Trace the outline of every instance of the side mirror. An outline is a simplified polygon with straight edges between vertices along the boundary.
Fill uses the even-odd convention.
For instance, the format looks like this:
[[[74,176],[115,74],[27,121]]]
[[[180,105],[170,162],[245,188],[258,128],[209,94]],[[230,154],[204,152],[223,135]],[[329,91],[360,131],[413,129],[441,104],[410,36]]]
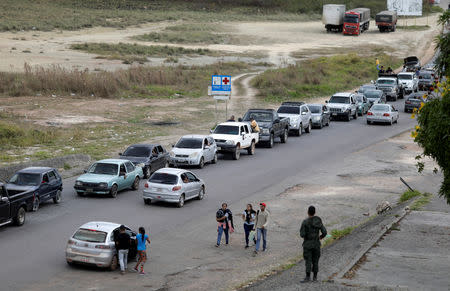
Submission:
[[[308,113],[306,112],[302,112],[301,115],[306,115]]]
[[[176,146],[173,144],[170,146],[173,148]]]
[[[120,156],[124,155],[120,152],[120,153],[117,154]]]
[[[281,121],[278,119],[276,119],[272,122],[275,123],[279,123]]]
[[[9,200],[9,198],[7,197],[2,197],[1,200],[1,202],[8,202]]]
[[[210,133],[213,134],[214,132],[213,128],[212,130],[211,128]]]
[[[328,103],[328,100],[326,100],[325,103]]]
[[[88,173],[87,172],[86,168],[85,170],[83,170],[84,173]]]
[[[238,121],[241,122],[244,120],[242,118],[238,118]]]

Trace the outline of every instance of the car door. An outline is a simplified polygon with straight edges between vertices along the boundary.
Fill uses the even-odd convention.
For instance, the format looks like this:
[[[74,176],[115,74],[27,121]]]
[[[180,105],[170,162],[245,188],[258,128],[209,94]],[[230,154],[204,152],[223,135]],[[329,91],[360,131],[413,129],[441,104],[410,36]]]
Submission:
[[[127,187],[127,173],[126,168],[124,163],[121,163],[119,166],[119,176],[117,180],[118,188],[118,190],[121,190]]]
[[[309,122],[307,114],[308,110],[307,111],[307,106],[301,106],[300,109],[300,116],[303,127],[303,128],[307,128],[309,124]]]
[[[131,162],[127,161],[126,163],[125,161],[125,166],[127,171],[126,180],[126,187],[131,187],[131,186],[134,182],[135,176],[136,178],[135,171],[135,167]]]
[[[48,173],[43,173],[41,176],[41,183],[39,186],[39,190],[38,188],[40,203],[49,199],[51,194],[51,189],[49,177]]]
[[[199,193],[200,189],[199,184],[199,180],[194,174],[190,172],[186,172],[186,176],[188,177],[190,189],[190,193],[189,197],[192,198],[196,197]]]
[[[158,152],[159,168],[164,168],[166,164],[167,160],[167,154],[163,147],[160,145],[158,145],[157,148]]]
[[[213,158],[213,151],[212,146],[209,139],[205,137],[203,141],[203,155],[206,163],[212,160]]]
[[[328,123],[330,119],[330,113],[327,107],[328,106],[323,106],[322,109],[323,118],[325,121],[325,123]]]
[[[211,154],[211,160],[213,160],[216,154],[217,150],[217,144],[216,144],[214,139],[211,137],[207,137],[207,138],[209,142]]]
[[[2,223],[6,221],[10,218],[10,202],[5,188],[4,185],[0,185],[0,223]]]
[[[49,178],[49,187],[50,192],[49,199],[55,197],[58,189],[59,187],[59,180],[54,171],[52,170],[47,173]]]

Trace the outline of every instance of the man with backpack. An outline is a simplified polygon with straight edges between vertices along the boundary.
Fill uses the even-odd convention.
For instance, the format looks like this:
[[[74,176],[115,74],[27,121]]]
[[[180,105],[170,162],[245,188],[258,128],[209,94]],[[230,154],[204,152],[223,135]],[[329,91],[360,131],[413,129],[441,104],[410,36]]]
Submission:
[[[320,248],[321,244],[320,242],[327,234],[326,228],[324,226],[320,217],[316,216],[315,215],[316,210],[314,206],[309,206],[308,211],[308,218],[303,221],[300,230],[300,237],[304,238],[303,247],[303,255],[305,262],[306,272],[306,276],[301,283],[306,283],[311,281],[310,277],[311,273],[311,266],[312,264],[313,277],[313,281],[317,282],[318,265],[320,256]],[[321,234],[319,237],[319,230]]]

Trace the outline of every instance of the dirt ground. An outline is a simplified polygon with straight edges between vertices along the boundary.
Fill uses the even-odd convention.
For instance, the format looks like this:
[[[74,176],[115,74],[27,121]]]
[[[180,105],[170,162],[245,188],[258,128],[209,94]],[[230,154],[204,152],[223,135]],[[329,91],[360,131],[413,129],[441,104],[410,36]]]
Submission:
[[[386,47],[388,52],[401,56],[412,54],[420,55],[429,44],[429,40],[439,31],[436,23],[437,15],[419,18],[414,23],[418,25],[430,25],[429,29],[416,31],[412,30],[398,30],[393,33],[379,33],[373,21],[369,30],[358,37],[345,36],[333,33],[327,34],[322,23],[318,21],[306,22],[243,22],[221,23],[222,26],[227,27],[227,33],[238,39],[246,40],[244,45],[225,45],[221,44],[207,45],[188,45],[166,44],[193,48],[206,48],[219,51],[237,53],[245,53],[251,56],[263,54],[267,56],[258,60],[272,63],[279,66],[297,61],[291,54],[297,52],[309,57],[320,54],[322,50],[330,51],[338,49],[344,52],[348,48],[360,47],[362,52],[371,46]],[[71,44],[89,42],[122,43],[138,43],[146,45],[165,45],[161,43],[138,42],[130,38],[136,35],[160,31],[170,25],[180,24],[182,22],[162,22],[143,25],[124,29],[100,28],[95,28],[76,31],[61,31],[43,32],[37,31],[0,33],[0,54],[2,58],[0,65],[0,71],[22,71],[24,63],[32,65],[59,65],[70,68],[97,70],[110,70],[129,67],[120,61],[116,60],[95,59],[94,55],[68,49]],[[186,64],[207,64],[214,63],[219,60],[230,61],[240,60],[250,62],[252,57],[244,57],[224,56],[219,58],[204,56],[197,57],[181,57],[179,63]],[[164,58],[152,58],[149,65],[159,65],[164,64]],[[415,24],[410,21],[409,25]]]

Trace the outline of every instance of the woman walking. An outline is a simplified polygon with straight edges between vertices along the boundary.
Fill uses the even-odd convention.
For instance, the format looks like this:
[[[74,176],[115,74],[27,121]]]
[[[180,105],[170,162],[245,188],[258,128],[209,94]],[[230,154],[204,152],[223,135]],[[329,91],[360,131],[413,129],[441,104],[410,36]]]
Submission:
[[[246,242],[245,248],[249,248],[249,236],[251,231],[254,230],[254,224],[256,213],[253,209],[251,204],[247,204],[247,207],[242,214],[242,217],[244,221],[245,243]],[[253,240],[256,244],[256,240],[254,236]]]
[[[137,245],[137,250],[139,258],[134,270],[138,271],[139,266],[140,264],[140,274],[143,275],[145,274],[144,269],[144,265],[147,259],[146,246],[146,242],[150,243],[149,237],[146,233],[145,235],[145,230],[142,226],[139,229],[139,235],[138,233],[136,237]]]

